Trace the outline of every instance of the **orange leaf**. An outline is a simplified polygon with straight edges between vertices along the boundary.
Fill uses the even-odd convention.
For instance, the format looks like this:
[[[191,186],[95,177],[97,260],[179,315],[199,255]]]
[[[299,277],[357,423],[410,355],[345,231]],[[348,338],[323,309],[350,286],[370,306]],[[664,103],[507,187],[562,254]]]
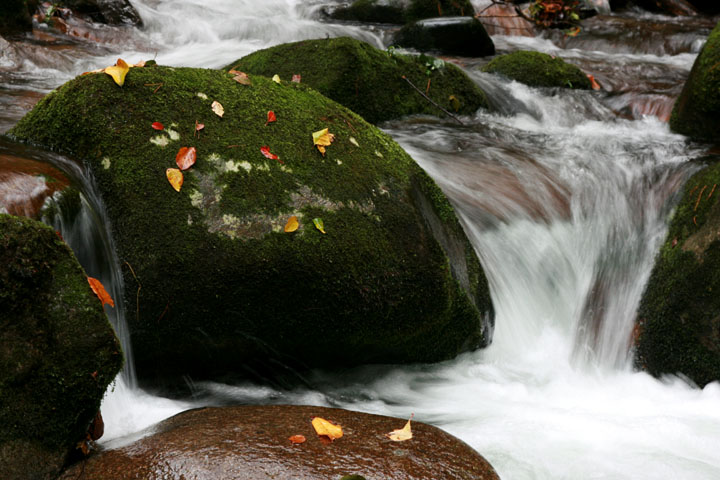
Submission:
[[[323,156],[325,155],[325,147],[330,145],[334,139],[334,134],[328,132],[328,127],[312,134],[314,144],[315,144]]]
[[[289,438],[290,442],[294,444],[300,444],[305,442],[306,440],[306,438],[302,435],[294,435],[290,437]]]
[[[158,122],[155,122],[151,125],[153,129],[158,130],[164,130],[164,126],[162,123]]]
[[[266,158],[276,160],[281,163],[283,163],[278,156],[270,152],[270,148],[267,146],[263,146],[260,150],[261,152]]]
[[[178,166],[181,170],[186,170],[196,163],[196,151],[195,147],[181,147],[179,151],[176,156],[176,162]]]
[[[172,168],[168,168],[166,171],[166,176],[169,182],[176,191],[179,192],[182,186],[184,179],[182,172],[178,169]]]
[[[92,277],[87,277],[88,282],[95,295],[101,300],[103,307],[106,303],[112,307],[116,306],[115,305],[113,300],[104,287],[102,283],[98,280]]]
[[[587,74],[588,79],[590,80],[592,89],[595,90],[599,90],[602,88],[598,82],[596,80],[593,75]]]
[[[269,123],[276,122],[276,116],[274,112],[272,111],[268,111],[267,116],[267,120],[265,125],[268,125]]]
[[[118,59],[115,66],[107,67],[102,71],[112,77],[116,84],[120,86],[123,86],[125,79],[125,77],[129,70],[129,67],[127,63],[121,59]]]
[[[314,417],[312,420],[312,424],[315,430],[318,435],[328,437],[331,441],[340,438],[344,435],[341,427],[330,422],[320,417]]]
[[[290,233],[295,231],[299,228],[299,224],[297,216],[292,215],[289,219],[286,224],[284,228],[285,233]]]

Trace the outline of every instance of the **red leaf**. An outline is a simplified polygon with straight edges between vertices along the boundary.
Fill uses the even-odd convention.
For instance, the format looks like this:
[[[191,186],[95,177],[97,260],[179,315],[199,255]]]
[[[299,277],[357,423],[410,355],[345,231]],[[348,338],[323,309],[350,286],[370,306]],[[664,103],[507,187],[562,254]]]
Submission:
[[[270,152],[270,148],[267,146],[262,146],[260,150],[261,152],[266,158],[276,160],[281,163],[285,163],[280,160],[278,156]]]
[[[292,77],[292,82],[297,83],[301,83],[301,75],[299,74],[294,74]]]
[[[276,116],[273,111],[268,111],[267,116],[267,120],[265,125],[268,125],[269,123],[276,122]]]
[[[112,307],[115,306],[114,302],[100,281],[92,277],[87,277],[88,282],[91,288],[95,294],[101,301],[103,305],[108,304]]]
[[[195,147],[181,147],[176,157],[176,162],[178,166],[181,170],[186,170],[196,163],[196,151]]]
[[[201,123],[197,123],[199,122],[196,119],[195,125],[195,129],[196,131],[200,131],[200,130],[204,129],[205,125]]]
[[[158,122],[155,122],[151,125],[153,129],[158,130],[164,130],[164,126],[162,123]]]

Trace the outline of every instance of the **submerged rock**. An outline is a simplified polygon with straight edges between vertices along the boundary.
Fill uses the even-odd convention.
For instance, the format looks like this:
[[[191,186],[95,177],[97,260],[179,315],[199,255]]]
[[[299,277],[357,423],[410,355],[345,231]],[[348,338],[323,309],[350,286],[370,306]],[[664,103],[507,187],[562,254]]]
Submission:
[[[720,142],[720,67],[720,22],[711,33],[695,62],[681,93],[675,104],[670,119],[670,126],[673,131],[686,135],[694,139],[715,142]]]
[[[108,385],[119,371],[122,361],[119,344],[98,299],[91,290],[83,270],[68,247],[52,229],[36,221],[0,214],[0,426],[0,476],[5,480],[54,479],[71,451],[83,440]]]
[[[495,55],[494,43],[479,20],[473,17],[449,17],[423,20],[407,25],[398,32],[394,40],[400,46],[414,48],[420,51],[436,51],[444,54],[477,57]]]
[[[487,107],[487,101],[483,92],[456,66],[438,60],[439,69],[432,68],[433,58],[407,56],[379,50],[366,43],[346,37],[332,39],[310,40],[280,45],[253,53],[226,67],[270,77],[277,73],[286,80],[297,74],[301,76],[301,82],[349,108],[373,124],[413,114],[445,115],[415,90],[403,76],[423,91],[430,80],[430,88],[426,91],[429,97],[448,111],[466,115],[474,114],[479,108]],[[451,96],[457,100],[457,106],[452,101]]]
[[[399,24],[428,18],[459,15],[464,16],[472,16],[475,12],[471,0],[356,0],[348,7],[336,9],[331,15],[335,18],[345,20],[354,20],[364,22]]]
[[[124,273],[126,310],[138,374],[143,379],[162,377],[180,381],[183,375],[205,378],[278,365],[335,367],[366,363],[438,361],[487,344],[493,314],[486,281],[479,262],[447,199],[433,182],[392,139],[350,111],[304,85],[250,75],[251,85],[240,84],[227,72],[187,68],[147,67],[130,69],[122,88],[104,73],[78,77],[47,96],[9,132],[20,139],[67,152],[85,161],[96,181],[107,208]],[[175,157],[181,147],[196,147],[197,163],[185,173],[182,189],[177,193],[166,180],[166,169],[176,166]],[[313,144],[312,134],[325,128],[336,137],[323,156]],[[292,216],[298,216],[299,229],[289,234],[282,231]],[[211,109],[215,101],[225,107],[222,118]],[[268,111],[274,112],[278,121],[266,124]],[[164,130],[152,129],[153,122],[163,122]],[[196,133],[196,122],[205,126]]]
[[[715,157],[713,163],[694,175],[686,184],[683,197],[672,218],[667,239],[658,256],[639,308],[636,344],[636,364],[656,376],[663,374],[683,374],[701,386],[720,379],[720,276],[720,175],[720,164]]]
[[[60,480],[73,480],[79,476],[107,480],[184,478],[262,480],[271,478],[315,480],[359,480],[495,480],[499,478],[491,465],[479,454],[465,443],[440,429],[420,422],[412,422],[412,439],[400,442],[391,441],[384,434],[402,428],[407,420],[330,408],[305,406],[242,406],[192,410],[179,414],[152,427],[152,434],[125,447],[103,451],[64,473]],[[330,443],[322,441],[314,431],[310,421],[317,416],[342,426],[343,436]],[[303,443],[293,444],[288,437],[301,434],[307,440]]]
[[[560,59],[541,52],[523,51],[519,51],[500,56],[494,59],[483,68],[484,72],[501,74],[509,78],[533,87],[559,87],[577,89],[591,89],[591,83],[586,74],[576,66],[567,63]]]

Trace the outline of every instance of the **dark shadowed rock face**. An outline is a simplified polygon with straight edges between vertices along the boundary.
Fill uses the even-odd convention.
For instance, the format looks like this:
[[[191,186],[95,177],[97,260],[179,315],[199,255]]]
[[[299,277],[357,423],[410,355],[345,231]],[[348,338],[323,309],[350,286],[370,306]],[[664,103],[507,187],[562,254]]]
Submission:
[[[422,51],[435,51],[444,54],[477,57],[495,55],[495,49],[494,44],[479,20],[473,17],[448,17],[422,20],[405,26],[398,33],[395,38],[395,42],[401,46],[413,48]]]
[[[412,422],[413,439],[401,442],[392,442],[384,434],[404,426],[406,419],[401,419],[328,408],[303,406],[244,406],[240,407],[208,408],[184,412],[157,425],[153,434],[125,447],[104,451],[91,458],[83,465],[75,465],[62,476],[60,480],[74,480],[78,477],[99,480],[159,480],[169,478],[195,479],[256,480],[273,479],[336,480],[353,475],[369,480],[494,480],[499,478],[490,464],[468,445],[438,428],[418,422]],[[330,443],[321,441],[311,425],[311,419],[317,415],[343,427],[343,436]],[[293,445],[288,438],[294,435],[304,435],[308,441]]]

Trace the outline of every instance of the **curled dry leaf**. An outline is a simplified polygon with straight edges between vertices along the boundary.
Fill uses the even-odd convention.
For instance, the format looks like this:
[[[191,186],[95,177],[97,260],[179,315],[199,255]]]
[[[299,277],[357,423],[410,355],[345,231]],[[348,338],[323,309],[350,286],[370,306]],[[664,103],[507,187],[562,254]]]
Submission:
[[[410,418],[402,429],[397,429],[385,435],[391,440],[394,441],[404,441],[412,439],[411,425],[411,421],[414,416],[412,413]]]
[[[272,111],[268,111],[267,114],[267,120],[265,125],[268,125],[269,123],[276,122],[276,116],[274,112]]]
[[[107,304],[113,307],[115,306],[114,301],[106,290],[102,283],[98,279],[91,277],[87,277],[88,282],[92,290],[95,294],[101,301],[103,306]]]
[[[294,74],[292,77],[292,82],[295,83],[301,83],[301,75],[299,74]]]
[[[290,437],[289,438],[290,442],[294,444],[301,444],[305,442],[306,440],[306,438],[302,435],[294,435]]]
[[[587,74],[587,78],[590,80],[591,86],[593,90],[600,90],[602,87],[600,85],[596,80],[593,75],[589,74]]]
[[[251,82],[249,75],[244,72],[242,72],[234,70],[230,70],[229,73],[233,74],[233,80],[240,84],[249,86],[252,85],[252,80]]]
[[[164,125],[160,122],[155,122],[151,125],[153,129],[161,131],[162,130],[164,130]]]
[[[176,156],[176,162],[180,170],[186,170],[196,163],[196,151],[195,147],[181,147],[178,152]]]
[[[331,441],[343,437],[343,432],[341,427],[330,422],[320,417],[314,417],[312,420],[312,424],[315,430],[318,435],[328,437]]]
[[[196,119],[195,124],[195,133],[196,133],[205,128],[205,125],[201,123],[199,123]]]
[[[334,139],[334,134],[329,133],[328,128],[312,133],[313,142],[324,157],[325,153],[325,147],[330,145]]]
[[[118,59],[115,66],[107,67],[102,71],[112,77],[116,84],[120,86],[123,86],[126,76],[129,70],[128,64],[122,59]]]
[[[318,229],[321,233],[326,234],[325,230],[324,229],[324,223],[322,219],[320,218],[314,218],[313,221],[314,226]]]
[[[184,179],[182,172],[178,169],[174,168],[168,168],[166,171],[166,176],[169,182],[174,189],[178,192],[180,191],[183,183]]]
[[[285,233],[290,233],[295,231],[299,228],[299,224],[297,216],[292,215],[289,219],[286,224],[284,228]]]
[[[222,118],[224,114],[224,108],[221,103],[217,101],[213,101],[211,105],[213,112],[217,115]]]
[[[272,78],[273,81],[279,84],[281,84],[281,80],[278,74],[275,74]]]

